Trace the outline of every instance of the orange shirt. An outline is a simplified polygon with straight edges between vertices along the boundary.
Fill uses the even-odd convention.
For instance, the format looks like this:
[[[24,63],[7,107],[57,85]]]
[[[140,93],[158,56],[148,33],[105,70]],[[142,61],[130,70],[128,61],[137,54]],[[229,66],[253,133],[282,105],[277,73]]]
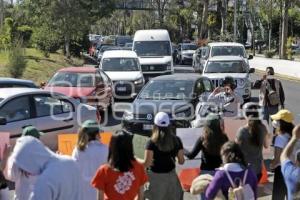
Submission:
[[[132,161],[133,167],[130,171],[126,172],[119,172],[114,170],[107,164],[102,165],[98,170],[96,174],[91,183],[93,187],[97,188],[98,190],[102,190],[104,193],[104,200],[134,200],[139,191],[139,188],[147,182],[148,178],[145,171],[144,166],[136,161]]]

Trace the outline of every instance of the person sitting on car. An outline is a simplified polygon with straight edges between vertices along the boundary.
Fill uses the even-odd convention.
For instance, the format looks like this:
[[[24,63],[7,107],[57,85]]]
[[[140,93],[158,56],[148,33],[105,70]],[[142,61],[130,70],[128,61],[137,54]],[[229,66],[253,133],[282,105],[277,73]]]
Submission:
[[[238,115],[239,106],[243,104],[243,99],[234,91],[236,87],[235,80],[231,77],[225,77],[225,81],[224,79],[222,86],[224,87],[218,87],[210,94],[208,98],[208,102],[213,102],[217,104],[221,109],[222,112],[225,117],[234,117]]]

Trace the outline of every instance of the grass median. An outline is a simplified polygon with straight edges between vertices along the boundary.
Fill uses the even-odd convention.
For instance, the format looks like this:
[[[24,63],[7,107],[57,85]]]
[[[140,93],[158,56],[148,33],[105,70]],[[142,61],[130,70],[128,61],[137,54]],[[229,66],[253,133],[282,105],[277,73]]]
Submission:
[[[68,59],[61,53],[63,52],[51,53],[50,52],[49,57],[45,57],[42,52],[36,49],[32,48],[25,48],[25,58],[27,62],[25,70],[21,78],[30,80],[34,81],[38,85],[43,81],[47,82],[57,70],[65,67],[72,66],[81,66],[84,64],[84,60],[79,58],[74,58]],[[6,67],[8,63],[8,57],[9,51],[0,51],[0,77],[10,77],[10,76]]]

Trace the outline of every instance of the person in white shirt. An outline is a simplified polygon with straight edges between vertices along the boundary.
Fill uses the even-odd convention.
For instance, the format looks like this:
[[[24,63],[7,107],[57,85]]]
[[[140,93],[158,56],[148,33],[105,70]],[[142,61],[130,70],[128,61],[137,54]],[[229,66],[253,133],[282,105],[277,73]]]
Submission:
[[[234,79],[231,77],[225,77],[225,79],[223,83],[223,87],[218,87],[210,94],[208,98],[208,102],[213,102],[217,104],[221,109],[223,113],[224,117],[234,117],[238,116],[238,111],[240,107],[243,103],[243,98],[238,95],[234,90],[235,90],[236,86]]]
[[[84,183],[82,190],[85,196],[85,199],[93,200],[97,200],[97,190],[92,187],[90,183],[96,172],[99,167],[107,162],[108,152],[108,147],[100,142],[99,139],[100,128],[96,121],[88,120],[83,123],[79,132],[79,136],[77,144],[73,151],[72,156],[78,164]]]
[[[84,200],[84,196],[82,189],[83,182],[82,177],[80,173],[79,168],[75,161],[70,157],[58,155],[54,153],[44,146],[40,141],[33,137],[29,136],[24,136],[19,139],[14,149],[15,165],[24,173],[28,175],[37,176],[37,178],[33,188],[33,190],[28,200],[65,200],[69,199],[76,200]]]

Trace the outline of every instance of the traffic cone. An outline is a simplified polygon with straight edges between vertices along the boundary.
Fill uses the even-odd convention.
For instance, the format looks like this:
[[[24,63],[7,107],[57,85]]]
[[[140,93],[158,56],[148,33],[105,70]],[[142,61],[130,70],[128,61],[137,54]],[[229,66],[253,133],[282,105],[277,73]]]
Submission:
[[[259,184],[265,184],[269,182],[268,179],[268,175],[267,170],[264,163],[263,162],[262,169],[262,173],[261,171],[262,175],[259,181]]]

